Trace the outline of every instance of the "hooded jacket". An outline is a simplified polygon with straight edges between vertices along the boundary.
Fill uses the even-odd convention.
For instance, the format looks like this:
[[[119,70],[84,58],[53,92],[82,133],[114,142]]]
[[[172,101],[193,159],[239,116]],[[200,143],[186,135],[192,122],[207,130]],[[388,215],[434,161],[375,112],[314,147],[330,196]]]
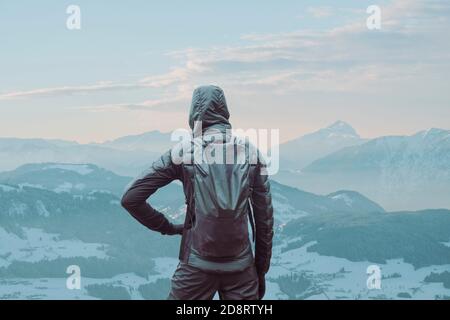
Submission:
[[[272,250],[273,226],[273,211],[268,176],[261,173],[264,168],[264,161],[258,157],[258,161],[251,167],[252,184],[250,198],[253,214],[255,230],[255,255],[253,259],[250,240],[243,251],[234,257],[218,261],[212,261],[200,255],[192,249],[192,227],[195,222],[195,215],[194,190],[192,180],[194,174],[192,166],[185,165],[173,158],[173,151],[169,150],[153,163],[151,167],[133,182],[123,196],[121,204],[134,218],[149,229],[168,235],[181,233],[164,215],[153,208],[146,200],[159,189],[176,180],[182,181],[187,207],[187,212],[182,232],[182,237],[179,256],[180,261],[204,270],[220,272],[230,272],[243,270],[254,263],[259,274],[265,274],[269,269]],[[217,86],[204,86],[198,88],[194,91],[189,116],[189,125],[192,130],[194,137],[211,129],[224,133],[224,141],[229,143],[232,138],[229,133],[231,126],[229,120],[230,116],[223,91]]]

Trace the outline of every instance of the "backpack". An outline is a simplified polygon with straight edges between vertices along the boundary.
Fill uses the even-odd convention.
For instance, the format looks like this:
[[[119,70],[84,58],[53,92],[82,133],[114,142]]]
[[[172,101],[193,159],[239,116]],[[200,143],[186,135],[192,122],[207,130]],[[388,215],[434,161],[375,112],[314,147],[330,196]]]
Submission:
[[[193,194],[195,222],[192,227],[192,248],[201,256],[207,259],[214,260],[229,259],[237,256],[243,252],[249,245],[248,220],[250,216],[251,227],[254,229],[250,198],[252,191],[252,170],[248,155],[248,149],[245,143],[239,142],[238,138],[232,138],[231,141],[221,143],[226,153],[234,149],[234,164],[220,163],[193,163]]]

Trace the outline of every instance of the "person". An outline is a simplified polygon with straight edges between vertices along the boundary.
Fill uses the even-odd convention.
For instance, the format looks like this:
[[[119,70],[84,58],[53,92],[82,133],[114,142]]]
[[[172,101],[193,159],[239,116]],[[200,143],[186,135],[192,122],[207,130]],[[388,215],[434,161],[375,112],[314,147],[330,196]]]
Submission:
[[[135,180],[122,197],[122,206],[138,221],[149,229],[165,235],[182,235],[179,257],[180,261],[172,279],[170,293],[168,299],[185,300],[202,300],[213,299],[216,293],[224,300],[253,300],[262,299],[265,293],[265,275],[269,269],[272,251],[273,225],[273,210],[268,176],[265,173],[266,163],[260,153],[246,141],[232,136],[227,105],[223,90],[216,86],[201,86],[194,91],[189,117],[189,124],[194,137],[188,144],[181,142],[154,162],[149,170]],[[147,199],[159,189],[176,180],[182,181],[187,207],[184,225],[173,224],[161,213],[147,203]],[[211,156],[216,152],[216,162],[195,160],[195,146],[200,146],[202,156],[211,145],[215,151],[208,150]],[[253,240],[255,244],[255,253],[253,257],[252,242],[249,228],[253,231]],[[226,155],[225,162],[219,163],[221,149]],[[256,157],[249,157],[249,150],[256,150]],[[234,150],[231,157],[226,153]],[[242,154],[246,155],[237,159]]]

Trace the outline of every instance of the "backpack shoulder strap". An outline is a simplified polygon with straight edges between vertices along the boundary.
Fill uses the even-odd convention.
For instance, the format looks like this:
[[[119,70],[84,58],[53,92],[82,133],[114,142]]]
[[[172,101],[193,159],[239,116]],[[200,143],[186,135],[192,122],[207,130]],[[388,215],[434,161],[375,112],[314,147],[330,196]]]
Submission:
[[[253,189],[254,185],[254,176],[255,166],[250,163],[249,171],[249,175],[248,179],[249,183],[249,195],[248,199],[249,205],[249,218],[252,231],[252,239],[254,243],[256,238],[255,221],[252,200]],[[247,148],[249,153],[251,153],[250,148],[247,143]],[[249,162],[250,160],[250,156],[248,160]]]

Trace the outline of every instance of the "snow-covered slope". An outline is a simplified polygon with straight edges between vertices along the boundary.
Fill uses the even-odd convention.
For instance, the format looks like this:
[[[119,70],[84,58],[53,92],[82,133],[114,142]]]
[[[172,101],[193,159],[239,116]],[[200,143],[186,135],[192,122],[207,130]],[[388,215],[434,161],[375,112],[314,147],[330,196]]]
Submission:
[[[283,299],[330,300],[340,299],[344,300],[393,299],[414,299],[423,300],[448,299],[450,295],[450,289],[445,287],[439,282],[434,283],[423,281],[432,273],[440,274],[450,269],[450,264],[417,268],[401,259],[394,259],[381,263],[365,260],[357,262],[331,256],[325,256],[308,250],[315,242],[310,242],[299,248],[282,252],[280,246],[274,249],[274,260],[267,276],[267,283],[277,285],[268,287],[274,292],[269,292],[268,298]],[[380,268],[381,284],[379,289],[366,286],[370,275],[366,272],[371,265]]]
[[[358,213],[385,212],[382,207],[357,192],[351,191],[339,191],[333,194],[326,196],[319,195],[303,191],[292,187],[286,186],[275,181],[271,181],[271,187],[273,203],[275,211],[275,219],[281,227],[288,222],[309,215],[332,214],[338,212]]]
[[[90,243],[86,243],[79,240],[73,240],[61,239],[59,235],[44,232],[42,229],[32,228],[23,228],[19,235],[8,231],[0,227],[0,267],[7,267],[13,261],[37,262],[43,260],[51,260],[59,258],[76,257],[89,257],[106,258],[105,250],[105,246],[101,244]]]
[[[327,197],[331,199],[337,203],[341,203],[352,209],[348,209],[347,211],[360,212],[384,212],[384,210],[381,206],[359,193],[354,191],[342,190],[329,194]]]
[[[93,191],[108,191],[120,196],[124,192],[124,188],[131,178],[121,176],[92,164],[75,164],[53,163],[41,163],[39,164],[28,164],[21,166],[14,170],[0,173],[0,183],[14,185],[36,187],[55,191],[56,192],[69,192],[72,194],[87,194]]]

